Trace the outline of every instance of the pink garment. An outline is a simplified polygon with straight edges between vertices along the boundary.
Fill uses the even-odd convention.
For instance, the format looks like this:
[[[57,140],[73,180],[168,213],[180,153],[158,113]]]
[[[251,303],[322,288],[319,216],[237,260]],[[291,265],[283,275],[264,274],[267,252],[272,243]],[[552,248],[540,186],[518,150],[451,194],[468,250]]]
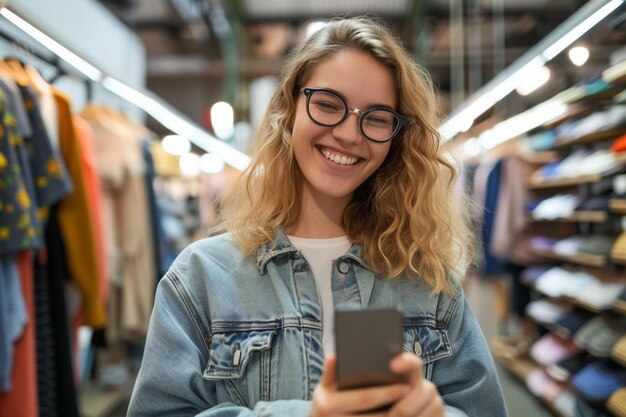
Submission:
[[[492,238],[490,244],[489,250],[492,255],[500,259],[506,259],[517,264],[523,265],[538,264],[542,263],[545,259],[533,254],[527,243],[529,226],[526,220],[525,205],[533,199],[527,188],[527,181],[533,172],[537,170],[541,163],[529,161],[518,155],[509,155],[502,161],[501,182],[497,205],[497,214],[495,218]]]
[[[573,342],[560,339],[552,334],[548,333],[535,342],[531,348],[530,353],[533,359],[540,365],[545,366],[555,363],[579,351]]]

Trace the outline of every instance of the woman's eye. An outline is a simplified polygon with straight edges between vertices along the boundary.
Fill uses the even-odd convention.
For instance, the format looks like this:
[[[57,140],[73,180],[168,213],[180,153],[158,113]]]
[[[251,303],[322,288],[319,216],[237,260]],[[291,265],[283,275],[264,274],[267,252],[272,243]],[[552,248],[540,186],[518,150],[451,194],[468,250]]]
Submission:
[[[373,125],[380,126],[387,126],[393,123],[392,122],[392,121],[388,119],[376,117],[369,117],[367,118],[366,119],[366,123]]]
[[[336,112],[340,111],[340,107],[337,104],[329,102],[319,101],[314,102],[316,103],[312,103],[321,110],[327,111],[331,111]]]

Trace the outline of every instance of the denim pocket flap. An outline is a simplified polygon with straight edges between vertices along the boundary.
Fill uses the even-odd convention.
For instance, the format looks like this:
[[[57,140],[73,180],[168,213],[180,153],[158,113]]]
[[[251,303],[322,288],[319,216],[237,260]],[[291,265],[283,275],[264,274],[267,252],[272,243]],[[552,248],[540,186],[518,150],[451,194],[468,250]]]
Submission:
[[[204,377],[208,379],[239,378],[244,374],[247,365],[256,352],[261,352],[269,349],[271,345],[274,330],[265,330],[261,331],[241,331],[218,333],[214,333],[212,338],[210,355],[208,364],[204,372]]]
[[[412,325],[403,327],[403,347],[404,351],[410,352],[415,354],[421,358],[424,364],[432,362],[443,357],[452,355],[452,351],[446,330],[439,329],[430,325]]]

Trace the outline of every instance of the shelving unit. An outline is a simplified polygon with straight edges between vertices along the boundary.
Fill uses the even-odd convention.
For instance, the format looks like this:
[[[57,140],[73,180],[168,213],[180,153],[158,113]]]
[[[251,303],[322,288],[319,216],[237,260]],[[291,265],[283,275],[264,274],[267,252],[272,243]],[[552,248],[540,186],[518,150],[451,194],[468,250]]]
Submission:
[[[584,145],[597,143],[609,140],[613,140],[622,135],[626,133],[626,129],[622,128],[616,128],[612,129],[590,133],[579,137],[572,140],[562,140],[560,141],[557,137],[557,144],[550,150],[558,150],[565,149],[572,146],[579,145]]]
[[[526,216],[526,220],[530,222],[545,223],[556,222],[575,222],[598,223],[603,223],[607,221],[609,217],[607,211],[575,211],[571,216],[554,219],[539,219],[535,218],[530,215]]]
[[[603,111],[615,96],[623,93],[626,88],[626,61],[605,70],[602,78],[609,84],[605,89],[589,94],[584,86],[573,87],[559,94],[561,101],[568,106],[568,110],[560,116],[546,123],[537,130],[554,129],[563,123],[588,116],[597,111]],[[577,193],[585,199],[596,194],[604,193],[611,177],[626,171],[626,151],[615,155],[616,167],[601,173],[581,175],[572,177],[550,179],[531,176],[527,181],[527,189],[535,193],[539,199],[562,192]],[[564,222],[577,224],[582,232],[589,234],[606,232],[612,235],[617,231],[617,218],[621,215],[626,215],[626,198],[611,198],[608,210],[598,210],[576,211],[566,217],[551,219],[534,219],[530,214],[525,217],[528,222],[539,224],[545,236],[550,236],[550,226],[554,227],[555,233]],[[561,255],[549,250],[532,250],[535,255],[570,269],[587,271],[602,280],[626,279],[626,273],[622,272],[626,263],[626,258],[583,253],[572,256]],[[602,130],[582,135],[571,140],[557,139],[555,145],[547,150],[565,155],[575,148],[609,146],[612,141],[626,133],[626,127],[622,126],[618,128]],[[626,303],[622,307],[612,306],[605,310],[585,303],[574,297],[551,297],[542,293],[532,285],[526,284],[532,288],[535,296],[548,298],[558,303],[565,303],[575,308],[595,315],[616,314],[626,315]],[[530,368],[538,369],[542,367],[528,357],[510,359],[497,356],[498,361],[512,374],[525,383]],[[562,338],[569,335],[562,334],[558,327],[547,323],[540,323],[528,316],[529,321],[540,327],[542,333],[547,331]],[[554,405],[538,394],[537,399],[542,403],[557,417],[562,416]],[[613,358],[618,363],[626,367],[626,359]]]
[[[507,359],[495,356],[497,361],[509,372],[522,383],[526,385],[526,378],[531,372],[541,367],[529,357],[522,357],[511,359]],[[543,397],[539,396],[535,398],[552,413],[557,417],[565,417],[554,405],[554,404]]]
[[[609,200],[609,207],[612,212],[619,214],[625,214],[626,216],[626,198],[620,199],[614,198]]]
[[[579,265],[597,267],[603,267],[607,265],[607,258],[606,256],[587,253],[580,253],[576,255],[572,256],[567,256],[558,254],[551,251],[542,250],[538,250],[534,249],[533,253],[542,257],[558,261],[567,262]]]

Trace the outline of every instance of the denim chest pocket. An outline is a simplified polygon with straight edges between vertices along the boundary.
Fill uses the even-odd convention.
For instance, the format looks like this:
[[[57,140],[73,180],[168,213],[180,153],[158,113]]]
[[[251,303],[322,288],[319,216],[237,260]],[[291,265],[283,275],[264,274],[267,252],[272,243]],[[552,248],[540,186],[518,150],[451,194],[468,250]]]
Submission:
[[[208,380],[221,380],[233,403],[248,407],[259,401],[269,401],[270,387],[270,356],[272,341],[276,330],[264,330],[262,331],[238,331],[214,333],[212,336],[209,360],[203,374],[204,378]]]
[[[414,354],[420,357],[423,363],[423,374],[426,379],[431,380],[433,368],[436,361],[453,354],[448,337],[447,330],[437,328],[436,326],[428,324],[414,325],[405,325],[403,328],[403,350]]]

